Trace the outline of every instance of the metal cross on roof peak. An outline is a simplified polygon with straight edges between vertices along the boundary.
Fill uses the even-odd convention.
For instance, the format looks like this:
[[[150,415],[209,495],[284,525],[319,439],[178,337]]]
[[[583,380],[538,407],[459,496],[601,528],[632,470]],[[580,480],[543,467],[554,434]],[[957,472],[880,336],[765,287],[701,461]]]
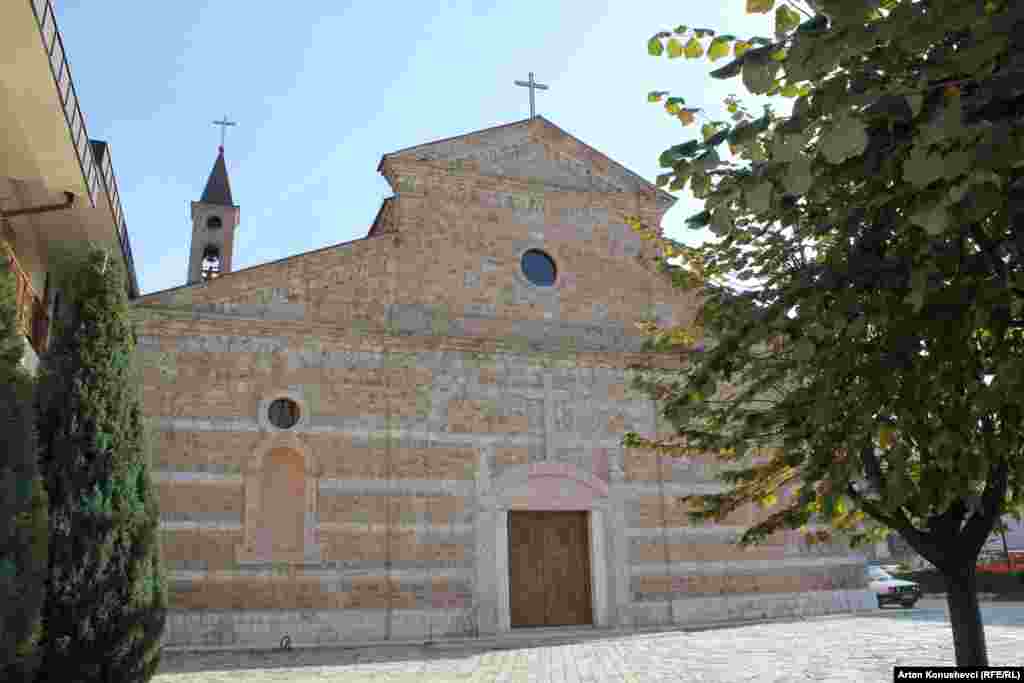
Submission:
[[[213,125],[217,125],[221,126],[221,144],[220,146],[222,152],[225,141],[226,129],[229,126],[233,126],[237,125],[236,122],[229,121],[226,115],[219,121],[212,121]]]
[[[535,90],[547,90],[549,86],[540,84],[534,81],[534,73],[529,71],[529,81],[522,81],[518,80],[514,81],[515,85],[529,88],[530,92],[530,117],[532,118],[536,116],[535,107]]]

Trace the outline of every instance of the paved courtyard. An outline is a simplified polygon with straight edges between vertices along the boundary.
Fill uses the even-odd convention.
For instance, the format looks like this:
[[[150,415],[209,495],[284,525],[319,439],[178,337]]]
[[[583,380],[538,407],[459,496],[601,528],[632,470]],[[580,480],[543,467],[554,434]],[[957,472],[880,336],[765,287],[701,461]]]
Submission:
[[[316,649],[261,653],[167,653],[154,683],[218,683],[243,680],[249,683],[365,682],[460,681],[544,682],[679,681],[721,682],[746,681],[891,681],[894,665],[953,665],[952,637],[944,601],[922,600],[914,610],[887,609],[863,616],[826,617],[794,622],[751,625],[694,632],[679,631],[628,635],[591,635],[570,643],[544,643],[544,638],[486,646],[470,645],[419,647],[392,646],[361,649]],[[1024,603],[982,605],[991,665],[1024,665]]]

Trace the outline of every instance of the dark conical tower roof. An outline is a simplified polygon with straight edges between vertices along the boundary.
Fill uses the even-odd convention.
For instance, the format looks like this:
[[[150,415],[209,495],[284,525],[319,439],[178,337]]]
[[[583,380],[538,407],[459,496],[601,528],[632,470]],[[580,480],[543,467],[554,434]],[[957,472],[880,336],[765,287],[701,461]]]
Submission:
[[[216,160],[212,169],[200,201],[205,203],[229,206],[233,206],[231,191],[224,158],[224,150],[222,145]]]

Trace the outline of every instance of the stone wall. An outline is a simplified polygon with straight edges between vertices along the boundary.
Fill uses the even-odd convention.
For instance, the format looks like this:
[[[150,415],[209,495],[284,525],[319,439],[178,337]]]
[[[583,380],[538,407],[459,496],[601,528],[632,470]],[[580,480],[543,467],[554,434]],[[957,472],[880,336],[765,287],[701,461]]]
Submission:
[[[657,222],[666,207],[654,194],[630,191],[629,174],[591,158],[608,192],[578,182],[580,149],[541,126],[527,135],[522,157],[492,158],[485,138],[478,153],[455,165],[442,155],[397,154],[382,167],[397,192],[388,209],[388,233],[221,276],[211,282],[141,297],[136,303],[144,413],[154,422],[165,559],[172,577],[170,644],[274,644],[285,634],[298,643],[438,637],[498,632],[508,628],[507,511],[534,508],[590,510],[596,624],[617,626],[843,609],[867,596],[856,568],[861,559],[839,550],[816,556],[784,535],[762,549],[741,552],[729,544],[756,511],[744,511],[718,527],[692,527],[676,497],[716,489],[711,459],[672,463],[621,448],[624,432],[656,433],[655,405],[628,389],[631,364],[678,368],[680,357],[641,353],[640,320],[686,325],[694,320],[695,300],[652,273],[643,262],[653,254],[622,223],[627,214]],[[554,288],[527,283],[518,266],[527,248],[544,248],[559,265]],[[299,405],[299,422],[284,431],[268,422],[268,405],[281,397]],[[537,184],[500,165],[523,162],[522,174],[542,174],[543,160],[561,159],[565,178]]]
[[[495,532],[490,515],[504,476],[532,467],[558,465],[577,478],[589,477],[608,486],[606,499],[606,625],[666,623],[697,607],[684,601],[711,597],[824,593],[861,587],[858,560],[838,551],[826,557],[814,556],[789,536],[744,552],[730,543],[753,518],[753,509],[735,515],[720,526],[692,527],[675,496],[715,490],[711,462],[660,462],[652,455],[621,448],[623,431],[652,432],[655,406],[625,392],[626,370],[580,359],[559,367],[538,357],[445,350],[413,352],[398,345],[417,343],[415,338],[391,337],[394,350],[369,351],[383,342],[369,340],[345,353],[340,347],[324,347],[319,358],[333,367],[330,381],[310,372],[319,366],[306,352],[304,334],[281,335],[269,366],[254,371],[247,365],[191,352],[163,355],[164,329],[180,322],[150,320],[143,338],[144,406],[158,424],[157,479],[160,484],[165,559],[173,577],[172,605],[179,609],[215,610],[220,616],[206,637],[219,644],[249,637],[217,626],[240,610],[352,610],[352,615],[325,616],[326,624],[349,624],[379,609],[366,638],[387,639],[419,623],[435,635],[500,631],[494,594],[479,577],[488,571],[501,579],[487,544]],[[253,524],[274,500],[253,505],[245,492],[259,492],[259,458],[278,447],[300,451],[307,463],[305,486],[315,491],[300,557],[258,552],[259,530]],[[297,398],[307,417],[286,434],[267,429],[256,410],[279,391]],[[192,320],[191,332],[216,327],[229,348],[246,321]],[[179,392],[190,395],[171,414],[158,414],[162,400]],[[181,378],[203,377],[197,366],[220,369],[194,390]],[[362,401],[325,400],[316,380],[329,382],[331,395],[366,398]],[[166,383],[159,362],[176,367],[178,381]],[[195,342],[178,335],[174,342],[190,349]],[[248,394],[229,390],[240,382],[248,384]],[[215,415],[222,405],[236,406],[231,414]],[[307,624],[309,634],[335,633]],[[173,635],[193,639],[200,630]]]

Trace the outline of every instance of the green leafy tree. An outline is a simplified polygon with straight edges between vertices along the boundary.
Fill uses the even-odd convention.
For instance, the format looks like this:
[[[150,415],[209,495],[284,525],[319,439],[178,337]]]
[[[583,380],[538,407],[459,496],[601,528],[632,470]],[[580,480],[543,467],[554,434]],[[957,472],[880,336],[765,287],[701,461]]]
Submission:
[[[71,268],[60,286],[67,304],[58,320],[55,340],[42,365],[39,389],[39,460],[49,494],[51,529],[47,594],[43,612],[45,657],[38,681],[146,681],[152,676],[159,662],[159,641],[165,622],[166,594],[159,558],[158,513],[143,436],[144,430],[131,364],[135,344],[119,261],[98,248],[92,248],[81,262]]]
[[[732,120],[706,120],[700,137],[664,151],[659,185],[690,190],[706,207],[687,221],[690,228],[709,227],[715,239],[690,248],[633,219],[633,227],[661,244],[658,267],[680,287],[699,290],[702,303],[695,330],[650,330],[652,348],[683,351],[689,363],[681,374],[640,372],[637,384],[656,397],[675,434],[672,438],[626,436],[626,444],[681,457],[697,452],[718,453],[730,466],[723,494],[687,497],[694,518],[715,520],[749,503],[769,507],[764,520],[745,531],[740,543],[756,543],[778,529],[802,528],[813,541],[842,535],[856,545],[894,530],[942,573],[947,586],[957,665],[986,665],[987,654],[976,594],[976,556],[1003,511],[1019,511],[1024,497],[1024,216],[1024,4],[1005,1],[941,0],[822,0],[808,5],[747,0],[748,12],[774,12],[775,36],[741,39],[683,26],[656,34],[646,46],[652,55],[680,56],[672,42],[710,40],[710,45],[683,48],[684,57],[734,58],[709,75],[719,79],[740,78],[749,93],[794,98],[791,114],[751,116],[734,96],[724,102]],[[648,96],[687,126],[705,113],[660,90]],[[685,344],[706,334],[704,349]]]
[[[25,338],[17,329],[14,276],[5,267],[0,269],[0,679],[13,682],[33,680],[40,656],[41,615],[47,567],[48,535],[47,499],[36,462],[32,380],[19,364],[25,348]]]

